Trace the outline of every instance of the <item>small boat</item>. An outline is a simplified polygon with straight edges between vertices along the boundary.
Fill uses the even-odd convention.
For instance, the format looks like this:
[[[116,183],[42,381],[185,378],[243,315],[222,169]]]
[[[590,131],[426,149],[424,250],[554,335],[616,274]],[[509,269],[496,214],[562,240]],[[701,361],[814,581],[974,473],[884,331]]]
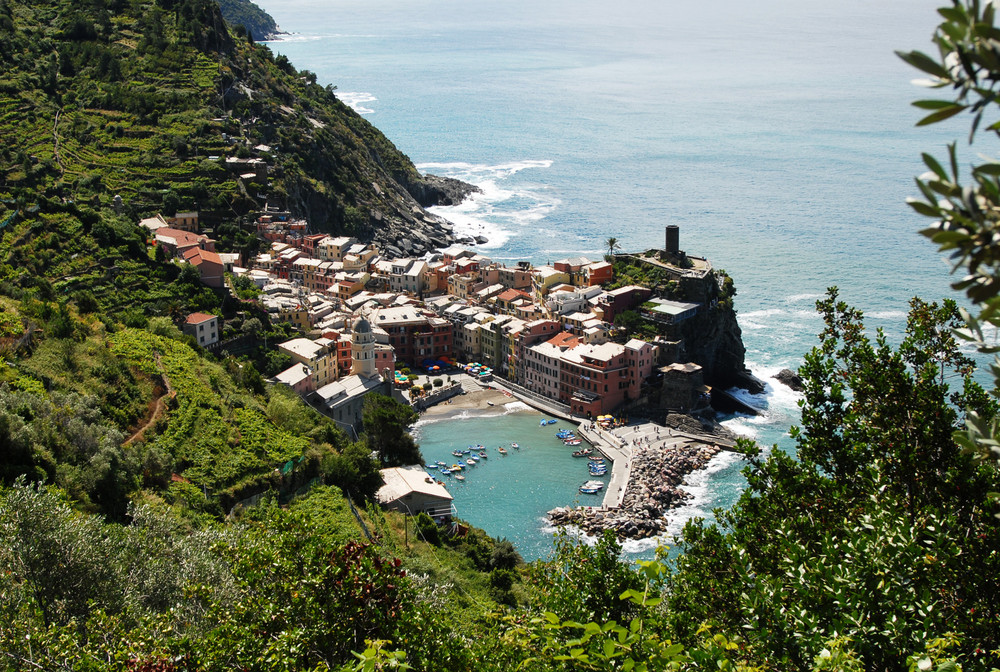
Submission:
[[[502,455],[507,455],[508,453],[508,451],[502,447],[498,447],[498,452]]]
[[[512,442],[511,444],[511,448],[514,449],[519,449],[519,444],[515,442]]]
[[[488,459],[488,456],[486,452],[485,451],[481,451],[478,456],[482,459]]]
[[[495,405],[494,402],[490,401],[487,401],[488,406],[492,406],[491,407]]]
[[[544,426],[548,423],[547,422],[544,418],[540,420],[539,427]]]
[[[548,419],[546,423],[546,424],[551,425],[556,423],[558,421],[555,419]]]
[[[572,453],[573,457],[586,457],[592,453],[592,449],[588,447],[574,452]]]
[[[564,441],[564,445],[571,446],[576,446],[581,445],[582,441],[579,439],[570,439],[572,440],[568,440]]]
[[[603,483],[599,481],[588,481],[579,487],[579,492],[586,494],[595,494],[599,492],[603,487]]]
[[[473,463],[477,463],[481,460],[480,456],[472,452],[467,460],[472,460]]]
[[[604,476],[608,473],[606,469],[592,469],[588,472],[593,476]]]
[[[463,454],[461,450],[452,450],[451,454],[456,457],[461,457]]]
[[[563,439],[571,438],[576,436],[571,431],[567,430],[561,430],[555,434],[556,438]]]
[[[472,447],[470,446],[469,448],[461,450],[461,453],[464,454],[469,454],[471,451]]]
[[[466,465],[467,464],[470,466],[475,466],[476,462],[472,458],[468,458],[466,461]]]
[[[442,461],[437,461],[436,464],[437,465],[440,467],[445,467],[447,466],[446,462]]]
[[[459,464],[455,464],[451,465],[450,470],[454,472],[459,472],[464,468],[463,465]]]
[[[443,467],[440,469],[440,473],[447,476],[451,475],[452,471],[447,468]]]
[[[587,462],[591,465],[597,465],[604,466],[604,457],[593,457]]]
[[[465,476],[461,475],[462,474],[458,474],[455,476],[456,480],[463,481],[465,480]]]

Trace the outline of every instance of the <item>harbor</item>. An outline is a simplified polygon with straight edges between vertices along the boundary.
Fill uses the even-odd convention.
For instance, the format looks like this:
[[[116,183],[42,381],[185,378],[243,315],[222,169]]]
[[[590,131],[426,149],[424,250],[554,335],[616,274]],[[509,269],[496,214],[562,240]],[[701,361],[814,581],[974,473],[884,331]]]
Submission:
[[[451,465],[459,460],[452,452],[482,445],[489,458],[459,472],[465,479],[434,475],[453,493],[458,516],[486,529],[491,535],[512,538],[520,548],[535,547],[528,556],[544,557],[551,545],[550,533],[560,526],[576,528],[588,536],[597,536],[605,529],[614,529],[626,548],[642,553],[655,547],[655,538],[667,533],[672,511],[698,504],[691,488],[684,485],[687,477],[708,465],[721,451],[732,450],[732,443],[718,438],[678,431],[640,420],[609,427],[564,416],[553,408],[542,408],[532,399],[521,400],[495,382],[486,387],[468,377],[457,377],[466,393],[426,410],[415,431],[429,466],[441,461]],[[731,459],[722,467],[738,478],[738,460]],[[602,486],[593,492],[580,490],[588,481],[598,481]],[[567,446],[565,432],[572,432],[579,444]],[[592,449],[591,455],[572,456],[588,446]],[[592,469],[595,457],[604,468]],[[508,455],[499,454],[498,447],[506,447]]]

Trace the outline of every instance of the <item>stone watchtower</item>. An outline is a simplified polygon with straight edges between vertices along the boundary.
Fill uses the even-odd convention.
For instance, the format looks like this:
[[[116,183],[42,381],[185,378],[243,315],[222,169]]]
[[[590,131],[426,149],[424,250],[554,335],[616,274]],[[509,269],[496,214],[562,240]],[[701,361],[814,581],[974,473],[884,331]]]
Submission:
[[[375,345],[375,338],[368,320],[360,318],[353,323],[352,343],[351,347],[352,355],[352,363],[351,374],[369,377],[376,376]]]

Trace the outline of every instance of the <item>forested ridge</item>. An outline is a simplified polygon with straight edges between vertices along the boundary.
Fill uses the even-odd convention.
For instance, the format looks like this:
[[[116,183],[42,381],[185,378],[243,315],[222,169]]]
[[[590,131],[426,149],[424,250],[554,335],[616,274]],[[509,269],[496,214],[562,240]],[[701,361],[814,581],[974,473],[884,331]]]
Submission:
[[[277,34],[279,29],[273,18],[257,5],[249,0],[219,0],[220,9],[227,22],[236,27],[242,26],[254,40],[265,40]]]
[[[557,536],[552,560],[525,564],[510,543],[472,528],[444,529],[425,516],[407,520],[372,503],[380,465],[412,461],[411,409],[374,395],[364,412],[373,429],[353,440],[289,391],[263,382],[288,363],[265,344],[291,335],[256,307],[253,288],[238,283],[235,298],[206,289],[197,275],[151,251],[136,221],[137,205],[187,207],[190,198],[209,209],[233,213],[247,197],[203,158],[229,146],[220,133],[245,137],[226,110],[260,113],[261,140],[320,142],[311,118],[333,127],[333,94],[226,27],[213,4],[191,0],[0,3],[2,208],[0,254],[0,669],[19,670],[728,670],[991,670],[1000,667],[1000,538],[996,393],[978,386],[967,342],[989,351],[988,328],[1000,322],[995,234],[1000,168],[984,159],[964,185],[958,159],[939,162],[928,154],[914,210],[935,222],[923,232],[950,254],[974,309],[962,312],[952,300],[914,300],[901,344],[864,330],[864,318],[833,291],[817,305],[825,327],[799,371],[805,386],[795,457],[747,444],[747,490],[734,507],[685,528],[676,553],[636,565],[622,562],[613,535],[591,547]],[[969,0],[944,9],[933,56],[908,51],[902,57],[932,77],[942,102],[921,101],[930,122],[963,113],[973,115],[976,142],[996,137],[992,83],[1000,81],[993,7]],[[205,352],[176,326],[193,309],[225,317],[225,339],[240,336],[257,345],[237,356]],[[271,100],[228,98],[227,86],[270,79],[269,90],[294,112],[271,109]],[[319,194],[329,187],[306,178],[308,160],[289,154],[279,166]],[[217,236],[224,246],[254,245],[253,239],[220,215]],[[369,155],[373,148],[354,135],[345,150]],[[345,210],[363,187],[336,196]],[[325,159],[344,166],[360,166],[334,152]],[[127,204],[117,213],[114,193]]]

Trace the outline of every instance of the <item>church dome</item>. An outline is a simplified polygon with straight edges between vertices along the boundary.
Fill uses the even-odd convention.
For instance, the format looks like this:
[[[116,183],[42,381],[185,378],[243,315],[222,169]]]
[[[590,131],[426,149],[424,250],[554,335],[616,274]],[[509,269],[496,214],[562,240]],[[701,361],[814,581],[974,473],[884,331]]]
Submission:
[[[361,317],[356,320],[353,325],[352,328],[353,333],[358,334],[367,334],[371,333],[371,327],[369,322],[365,318]]]

